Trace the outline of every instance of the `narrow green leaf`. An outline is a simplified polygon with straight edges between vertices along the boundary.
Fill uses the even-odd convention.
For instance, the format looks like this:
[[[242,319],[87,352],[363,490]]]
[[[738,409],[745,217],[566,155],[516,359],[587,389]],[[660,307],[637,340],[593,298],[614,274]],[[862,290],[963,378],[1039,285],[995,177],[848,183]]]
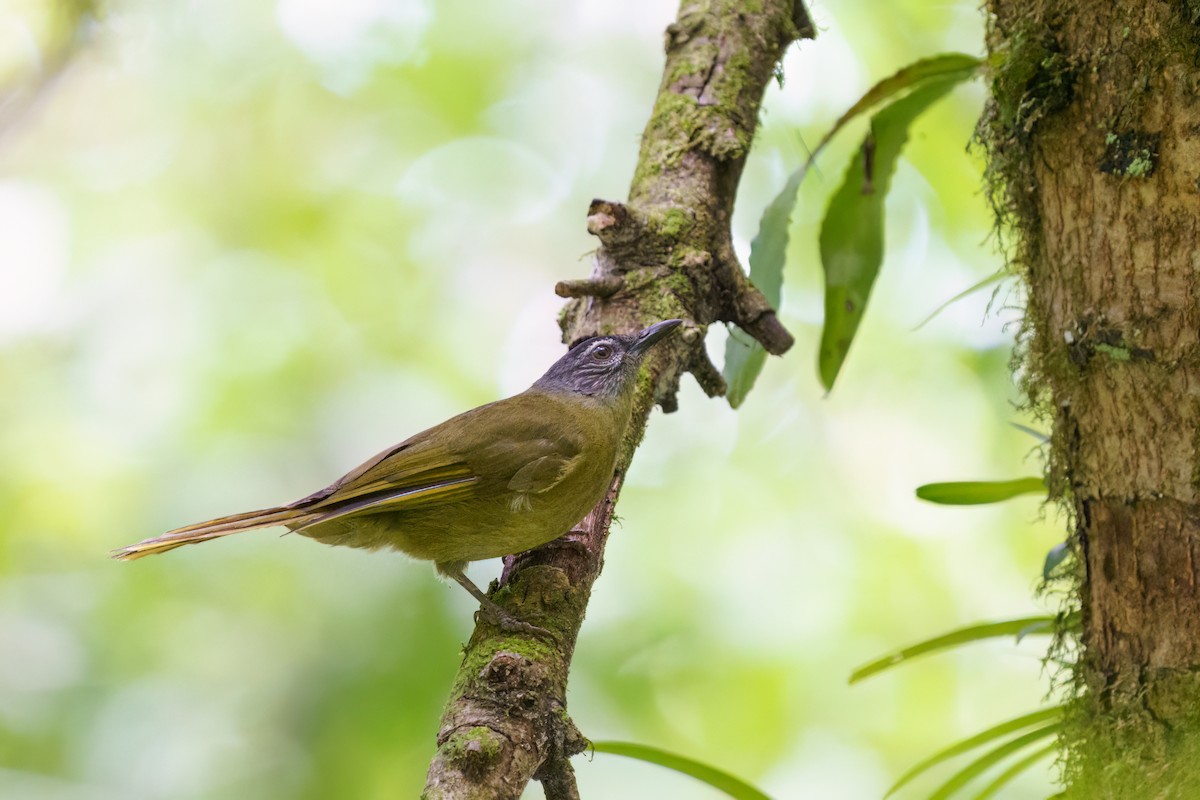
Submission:
[[[1021,773],[1025,771],[1038,761],[1053,753],[1057,750],[1057,743],[1053,743],[1045,747],[1039,749],[1015,762],[1003,771],[976,796],[974,800],[989,800],[1001,789]]]
[[[1049,436],[1031,427],[1015,422],[1008,423],[1013,427],[1033,437],[1043,444],[1049,442],[1050,438]]]
[[[796,195],[810,164],[806,163],[790,175],[784,186],[767,207],[760,220],[759,230],[752,242],[749,260],[751,281],[762,293],[774,309],[779,307],[787,247],[789,239],[790,216],[796,201]],[[754,384],[766,361],[766,352],[758,342],[735,326],[730,324],[723,369],[723,373],[727,386],[727,399],[731,407],[738,408]]]
[[[926,484],[916,488],[916,497],[930,502],[943,505],[974,505],[996,503],[1027,494],[1045,494],[1047,490],[1043,478],[1033,476],[1006,481],[945,482]]]
[[[1043,571],[1043,580],[1049,580],[1053,570],[1067,558],[1070,553],[1069,545],[1064,542],[1056,545],[1048,551],[1044,562]]]
[[[1056,725],[1063,714],[1063,706],[1059,705],[1027,714],[996,725],[946,748],[923,760],[906,771],[886,793],[885,798],[892,795],[919,775],[950,759],[1002,737],[1052,720]]]
[[[781,297],[783,274],[789,237],[790,217],[796,201],[797,193],[806,171],[802,168],[793,173],[780,191],[766,208],[760,221],[759,230],[752,241],[749,261],[751,281],[773,307],[778,307]]]
[[[1056,617],[1041,615],[973,625],[952,631],[904,648],[872,661],[854,670],[848,683],[852,684],[897,665],[921,656],[976,641],[1004,636],[1020,636],[1044,631],[1033,629],[1037,626],[1046,626],[1046,632],[1053,632]]]
[[[817,155],[842,128],[856,117],[878,104],[925,81],[950,77],[960,81],[972,76],[982,66],[982,61],[976,57],[961,53],[945,53],[917,61],[904,67],[892,75],[878,82],[841,116],[815,147],[809,159],[810,164]]]
[[[725,772],[700,762],[653,747],[627,742],[601,741],[591,743],[594,751],[633,758],[662,766],[693,777],[738,800],[770,800],[769,796],[748,783]]]
[[[1027,626],[1017,632],[1015,638],[1017,645],[1029,635],[1048,634],[1054,634],[1058,629],[1060,624],[1060,620],[1057,616],[1053,618],[1030,618],[1034,620]]]
[[[739,328],[731,324],[726,346],[723,374],[726,384],[726,398],[732,408],[739,408],[752,388],[767,359],[767,353],[759,343]]]
[[[913,330],[919,330],[949,306],[982,289],[1002,281],[1008,274],[1005,269],[1001,269],[958,293],[942,303],[918,324]]]
[[[827,391],[831,389],[859,325],[883,257],[884,203],[895,167],[912,122],[934,102],[942,97],[972,73],[961,73],[926,83],[882,110],[871,119],[871,129],[858,153],[853,157],[842,184],[832,197],[822,224],[819,245],[825,280],[825,318],[818,358],[820,379]]]
[[[1061,722],[1055,722],[1017,737],[989,751],[973,761],[953,776],[937,790],[929,796],[929,800],[946,800],[955,792],[967,785],[970,781],[1007,756],[1037,741],[1056,734],[1062,727]]]

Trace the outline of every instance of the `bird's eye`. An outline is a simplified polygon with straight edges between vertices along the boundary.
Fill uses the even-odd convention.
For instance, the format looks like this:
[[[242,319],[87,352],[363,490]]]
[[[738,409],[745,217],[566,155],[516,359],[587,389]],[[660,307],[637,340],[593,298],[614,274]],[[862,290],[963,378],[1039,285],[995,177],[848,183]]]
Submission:
[[[605,361],[610,359],[613,354],[613,349],[607,345],[602,344],[595,347],[592,351],[593,358],[600,361]]]

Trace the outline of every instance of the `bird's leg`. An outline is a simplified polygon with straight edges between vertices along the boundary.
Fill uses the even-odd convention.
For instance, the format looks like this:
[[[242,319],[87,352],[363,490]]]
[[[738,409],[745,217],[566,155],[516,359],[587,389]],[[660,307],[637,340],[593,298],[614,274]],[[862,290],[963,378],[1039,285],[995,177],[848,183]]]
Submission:
[[[454,580],[480,602],[482,612],[489,617],[502,629],[509,632],[521,632],[552,638],[556,638],[552,632],[544,628],[522,621],[505,610],[492,600],[466,576],[463,562],[443,563],[435,564],[438,572]]]

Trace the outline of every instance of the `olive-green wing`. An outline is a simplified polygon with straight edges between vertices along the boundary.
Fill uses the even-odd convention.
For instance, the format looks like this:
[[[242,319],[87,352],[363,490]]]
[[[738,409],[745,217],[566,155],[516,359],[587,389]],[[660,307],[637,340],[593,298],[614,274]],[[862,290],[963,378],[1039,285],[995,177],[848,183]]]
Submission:
[[[492,487],[520,495],[540,494],[548,491],[565,479],[579,464],[585,448],[585,441],[575,419],[560,401],[555,401],[538,394],[526,393],[480,409],[471,418],[471,424],[459,428],[454,448],[470,456],[463,459]]]
[[[536,494],[548,491],[560,482],[578,463],[579,456],[565,453],[557,449],[552,449],[553,443],[546,441],[538,442],[546,446],[547,454],[536,458],[517,470],[506,486],[511,490],[519,493]]]
[[[333,517],[368,510],[398,510],[432,502],[451,502],[472,496],[480,478],[466,463],[445,448],[410,440],[377,455],[328,487],[297,502],[293,506],[325,513],[316,521],[324,521]]]
[[[377,455],[336,482],[325,490],[317,505],[322,506],[380,493],[461,483],[478,477],[464,461],[445,448],[410,440]]]
[[[434,503],[449,503],[508,491],[517,497],[545,492],[563,480],[579,462],[583,442],[573,430],[561,431],[545,418],[515,422],[501,402],[471,411],[378,454],[325,489],[295,504],[307,510],[325,512],[310,525],[349,514],[400,511]]]

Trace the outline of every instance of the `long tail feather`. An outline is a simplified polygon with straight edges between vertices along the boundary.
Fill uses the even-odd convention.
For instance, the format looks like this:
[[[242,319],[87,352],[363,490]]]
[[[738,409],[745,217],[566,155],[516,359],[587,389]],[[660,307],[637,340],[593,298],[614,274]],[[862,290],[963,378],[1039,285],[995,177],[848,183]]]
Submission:
[[[277,507],[233,515],[182,527],[152,538],[113,551],[110,556],[119,560],[134,560],[149,555],[165,552],[187,544],[197,543],[249,530],[275,526],[293,522],[303,524],[312,513],[296,507]]]

